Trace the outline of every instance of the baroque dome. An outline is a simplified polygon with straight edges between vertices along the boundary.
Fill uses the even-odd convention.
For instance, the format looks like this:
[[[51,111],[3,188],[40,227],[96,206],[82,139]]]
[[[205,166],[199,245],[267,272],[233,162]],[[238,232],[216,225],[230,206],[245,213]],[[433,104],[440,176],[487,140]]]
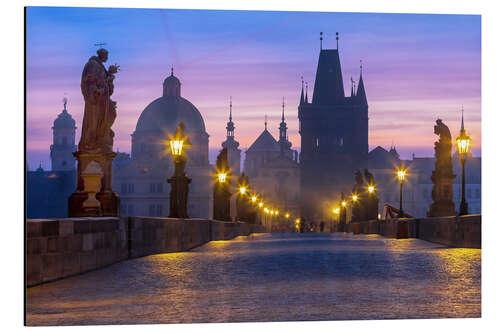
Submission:
[[[157,131],[173,133],[180,122],[185,123],[187,132],[200,132],[205,133],[205,124],[200,112],[193,104],[186,99],[180,96],[180,81],[172,74],[165,79],[163,86],[163,96],[150,103],[142,112],[138,120],[135,131],[138,132],[148,132]]]

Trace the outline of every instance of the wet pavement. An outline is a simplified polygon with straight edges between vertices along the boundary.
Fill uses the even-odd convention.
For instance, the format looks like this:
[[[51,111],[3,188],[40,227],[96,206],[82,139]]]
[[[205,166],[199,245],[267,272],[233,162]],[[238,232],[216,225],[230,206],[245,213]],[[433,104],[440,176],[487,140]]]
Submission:
[[[452,248],[416,239],[389,239],[376,235],[337,234],[260,234],[228,241],[216,241],[187,252],[156,255],[121,262],[106,268],[27,289],[27,325],[72,325],[231,322],[326,320],[414,318],[481,317],[481,250]]]

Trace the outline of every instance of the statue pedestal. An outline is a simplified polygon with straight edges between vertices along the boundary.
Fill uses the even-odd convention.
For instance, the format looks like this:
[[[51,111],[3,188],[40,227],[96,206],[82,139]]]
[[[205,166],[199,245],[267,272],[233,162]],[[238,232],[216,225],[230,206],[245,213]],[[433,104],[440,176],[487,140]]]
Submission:
[[[431,217],[448,216],[456,215],[455,209],[455,205],[452,198],[453,192],[453,181],[455,177],[450,171],[445,175],[437,173],[438,172],[434,171],[431,177],[432,182],[433,180],[434,186],[432,192],[433,203],[431,204],[429,212],[428,211],[427,216]]]
[[[77,188],[75,192],[70,195],[68,202],[68,213],[69,217],[107,216],[112,217],[119,216],[120,199],[118,194],[112,190],[112,164],[113,160],[117,154],[113,152],[103,153],[87,153],[78,151],[73,153],[78,162],[77,173]],[[87,209],[90,207],[84,207],[84,203],[89,197],[89,193],[85,188],[83,173],[92,161],[96,162],[100,167],[102,171],[102,175],[100,191],[96,194],[95,198],[100,202],[100,212],[93,209]]]

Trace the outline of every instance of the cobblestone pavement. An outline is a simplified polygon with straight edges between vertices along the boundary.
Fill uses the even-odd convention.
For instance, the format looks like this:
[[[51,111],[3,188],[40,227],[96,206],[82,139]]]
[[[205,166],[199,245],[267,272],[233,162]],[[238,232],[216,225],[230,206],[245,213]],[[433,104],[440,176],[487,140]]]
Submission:
[[[212,242],[188,252],[155,255],[118,263],[103,269],[27,289],[27,325],[61,325],[226,322],[415,318],[481,317],[481,250],[450,248],[416,239],[396,240],[373,235],[319,234],[260,234],[229,241]]]

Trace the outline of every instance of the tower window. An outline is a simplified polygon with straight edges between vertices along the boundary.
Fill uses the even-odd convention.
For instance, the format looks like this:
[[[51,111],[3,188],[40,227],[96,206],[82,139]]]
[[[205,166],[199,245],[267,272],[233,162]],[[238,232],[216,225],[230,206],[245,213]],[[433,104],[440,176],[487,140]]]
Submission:
[[[319,138],[316,138],[315,144],[317,148],[318,146],[319,148]]]
[[[340,137],[339,144],[342,148],[343,147],[344,143],[343,137]]]

